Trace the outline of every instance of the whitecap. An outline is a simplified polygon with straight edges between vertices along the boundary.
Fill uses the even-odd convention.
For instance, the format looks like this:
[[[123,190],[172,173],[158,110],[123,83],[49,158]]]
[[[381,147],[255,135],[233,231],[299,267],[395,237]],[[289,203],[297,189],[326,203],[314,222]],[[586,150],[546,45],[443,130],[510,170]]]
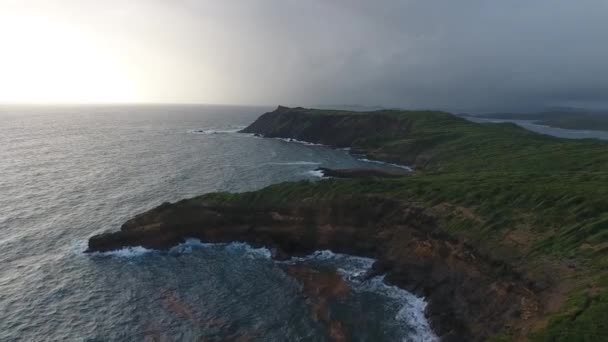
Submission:
[[[239,126],[237,127],[233,127],[225,129],[200,129],[190,130],[189,133],[196,134],[202,134],[206,135],[211,134],[226,134],[237,133],[239,132],[247,126]]]
[[[84,254],[88,247],[88,240],[79,240],[74,243],[68,247],[68,254],[71,255],[80,255]]]
[[[272,252],[268,248],[262,247],[257,248],[250,245],[246,243],[240,242],[233,242],[226,245],[226,251],[244,252],[247,257],[251,258],[255,258],[272,259]]]
[[[326,146],[323,144],[321,144],[304,141],[299,140],[291,138],[275,138],[275,139],[283,141],[292,143],[296,143],[311,146]]]
[[[218,245],[220,244],[206,243],[202,242],[200,239],[192,238],[188,238],[184,242],[177,245],[168,250],[169,255],[175,255],[191,253],[195,248],[201,248]]]
[[[321,178],[325,178],[324,172],[320,170],[309,170],[311,171],[307,171],[303,174],[305,174],[309,176]]]
[[[429,323],[424,314],[427,304],[424,299],[416,296],[411,293],[396,286],[387,285],[384,280],[384,276],[378,276],[361,283],[359,286],[361,291],[369,291],[380,294],[398,303],[400,307],[395,317],[398,322],[402,322],[410,328],[405,334],[403,341],[427,342],[440,340],[432,330]]]
[[[135,246],[131,247],[127,247],[120,249],[111,251],[103,252],[95,252],[90,255],[97,256],[111,257],[124,258],[130,258],[139,257],[145,255],[149,253],[156,252],[156,250],[152,249],[148,249],[141,246]]]
[[[283,263],[294,264],[305,262],[314,262],[331,265],[337,268],[338,272],[354,291],[363,292],[371,292],[387,298],[392,305],[397,305],[398,309],[394,319],[403,324],[403,341],[428,342],[438,341],[439,339],[432,330],[424,314],[427,303],[421,298],[396,286],[392,286],[385,283],[384,276],[379,276],[368,279],[364,277],[371,269],[375,260],[370,258],[353,256],[344,254],[334,253],[328,250],[322,250],[303,257],[293,257]]]

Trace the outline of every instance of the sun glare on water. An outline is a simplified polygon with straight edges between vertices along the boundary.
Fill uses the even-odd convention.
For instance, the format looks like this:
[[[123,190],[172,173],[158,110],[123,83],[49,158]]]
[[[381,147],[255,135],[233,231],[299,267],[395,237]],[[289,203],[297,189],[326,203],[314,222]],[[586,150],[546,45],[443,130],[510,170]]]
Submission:
[[[129,73],[129,69],[124,62],[125,55],[106,46],[94,37],[64,23],[50,20],[44,17],[5,15],[0,14],[0,102],[25,103],[88,103],[111,102],[137,102],[140,98],[138,86]]]

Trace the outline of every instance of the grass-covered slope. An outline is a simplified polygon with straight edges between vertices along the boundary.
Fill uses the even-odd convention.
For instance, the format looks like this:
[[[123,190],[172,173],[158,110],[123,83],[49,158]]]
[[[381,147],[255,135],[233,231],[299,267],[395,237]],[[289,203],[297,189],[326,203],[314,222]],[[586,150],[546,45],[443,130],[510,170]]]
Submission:
[[[264,115],[245,131],[276,137],[287,137],[351,148],[377,159],[414,165],[417,171],[413,175],[399,179],[368,181],[327,181],[316,183],[283,184],[245,195],[223,195],[227,199],[249,203],[281,203],[293,197],[323,197],[348,194],[376,194],[414,201],[431,208],[442,220],[445,231],[475,247],[490,258],[506,262],[534,282],[537,288],[544,289],[546,318],[530,322],[531,337],[541,340],[570,341],[596,341],[608,339],[608,172],[608,143],[594,140],[567,140],[532,133],[512,124],[478,124],[441,112],[385,111],[369,114],[281,107],[275,111]],[[509,330],[506,326],[504,338],[510,339]],[[370,131],[362,129],[370,121]],[[336,135],[340,137],[339,144],[334,141]]]

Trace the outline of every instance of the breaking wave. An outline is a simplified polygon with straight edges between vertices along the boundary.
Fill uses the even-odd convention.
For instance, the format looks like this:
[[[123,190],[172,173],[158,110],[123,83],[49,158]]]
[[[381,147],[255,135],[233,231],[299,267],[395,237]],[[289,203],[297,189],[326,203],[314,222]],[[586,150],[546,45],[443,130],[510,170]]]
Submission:
[[[427,303],[421,298],[414,295],[409,292],[398,287],[389,285],[385,283],[383,275],[374,277],[370,279],[366,279],[365,275],[370,271],[375,260],[370,258],[360,257],[336,253],[327,250],[317,251],[305,257],[295,257],[283,262],[290,264],[307,263],[305,262],[319,263],[336,267],[338,272],[354,291],[365,292],[372,292],[382,296],[398,306],[395,316],[396,321],[403,323],[403,341],[426,342],[432,342],[440,340],[432,330],[424,314]]]
[[[296,143],[311,146],[326,146],[323,144],[313,143],[299,140],[291,138],[275,138],[275,139],[283,141],[292,143]]]
[[[325,176],[324,172],[319,170],[311,170],[304,173],[307,175],[313,177],[320,178],[324,178]]]
[[[202,134],[206,135],[211,134],[224,134],[237,133],[239,132],[247,126],[234,126],[236,127],[232,127],[225,129],[200,129],[190,130],[189,133],[196,134]]]

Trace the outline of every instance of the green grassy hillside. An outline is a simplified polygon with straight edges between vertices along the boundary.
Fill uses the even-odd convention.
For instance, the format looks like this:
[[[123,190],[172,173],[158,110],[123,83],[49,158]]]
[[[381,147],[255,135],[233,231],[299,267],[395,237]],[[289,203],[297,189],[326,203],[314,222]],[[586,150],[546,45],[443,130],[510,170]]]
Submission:
[[[275,185],[257,192],[239,195],[220,194],[210,195],[217,201],[242,201],[243,206],[249,203],[279,204],[294,199],[328,197],[347,194],[376,194],[419,202],[430,208],[441,218],[445,231],[474,246],[490,258],[506,262],[535,282],[538,288],[547,287],[548,319],[533,323],[531,337],[540,340],[565,341],[596,341],[608,339],[608,169],[608,143],[595,140],[566,140],[533,133],[512,124],[476,124],[444,112],[386,111],[367,114],[345,112],[279,108],[270,119],[301,127],[314,126],[319,117],[331,118],[326,129],[348,129],[346,117],[389,116],[394,123],[385,136],[381,129],[353,140],[350,147],[378,159],[407,163],[416,167],[415,174],[400,179],[380,180],[330,180],[313,183],[304,182]],[[284,133],[280,129],[273,132],[274,137]],[[511,339],[506,331],[505,339]],[[396,133],[394,127],[401,127]]]

